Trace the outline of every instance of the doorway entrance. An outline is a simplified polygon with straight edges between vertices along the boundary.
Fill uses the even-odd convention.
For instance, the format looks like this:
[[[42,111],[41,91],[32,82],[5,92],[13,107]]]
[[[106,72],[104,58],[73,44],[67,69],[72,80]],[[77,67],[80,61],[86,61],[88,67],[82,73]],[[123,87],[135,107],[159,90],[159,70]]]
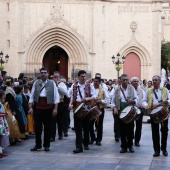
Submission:
[[[51,47],[48,51],[47,50],[43,58],[43,63],[44,67],[47,67],[49,71],[49,74],[52,75],[53,75],[54,70],[55,71],[59,71],[60,73],[60,75],[64,76],[67,80],[68,76],[68,56],[64,49],[60,48],[62,47],[56,46]]]
[[[141,63],[140,59],[137,54],[136,54],[132,52],[133,53],[129,53],[126,57],[126,59],[123,66],[123,73],[128,75],[129,77],[130,80],[132,77],[139,77],[137,78],[141,79]]]

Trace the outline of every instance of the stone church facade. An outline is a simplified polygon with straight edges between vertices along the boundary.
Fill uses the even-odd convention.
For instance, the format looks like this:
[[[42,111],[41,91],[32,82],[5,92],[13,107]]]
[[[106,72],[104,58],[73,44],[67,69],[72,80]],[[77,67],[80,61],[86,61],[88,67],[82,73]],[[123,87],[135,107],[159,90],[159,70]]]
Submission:
[[[114,54],[115,58],[119,52],[120,58],[125,57],[125,61],[119,73],[128,73],[130,77],[137,76],[141,79],[151,79],[152,75],[156,74],[160,75],[161,65],[161,42],[163,38],[162,19],[163,9],[161,0],[0,0],[0,10],[2,15],[0,17],[0,38],[1,36],[0,50],[9,55],[9,62],[4,64],[7,74],[16,77],[22,72],[29,76],[34,76],[43,65],[49,68],[51,74],[55,70],[60,71],[62,75],[70,78],[74,78],[74,73],[83,68],[93,77],[95,73],[100,72],[103,78],[109,79],[117,78],[117,72],[111,58]]]

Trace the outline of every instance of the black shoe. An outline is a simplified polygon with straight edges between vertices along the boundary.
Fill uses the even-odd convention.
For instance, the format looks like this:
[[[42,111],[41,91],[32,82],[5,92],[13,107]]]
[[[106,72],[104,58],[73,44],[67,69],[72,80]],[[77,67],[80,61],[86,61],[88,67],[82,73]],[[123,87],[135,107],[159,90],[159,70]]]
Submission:
[[[96,145],[101,146],[101,142],[96,142]]]
[[[89,150],[89,147],[88,146],[84,146],[84,150]]]
[[[83,149],[78,149],[78,148],[72,151],[75,153],[79,153],[83,152]]]
[[[168,156],[168,152],[165,150],[166,151],[162,151],[162,153],[164,156]]]
[[[137,142],[136,144],[135,142],[135,146],[140,147],[140,144]]]
[[[69,129],[72,127],[69,125],[68,128]]]
[[[91,140],[89,143],[89,144],[93,144],[95,140]]]
[[[49,147],[44,147],[44,151],[49,151],[50,150]]]
[[[55,138],[50,138],[50,142],[54,142],[55,140]]]
[[[158,151],[154,151],[156,152],[153,154],[153,157],[157,157],[161,155],[160,154]]]
[[[115,138],[115,142],[119,142],[119,138]]]
[[[64,132],[64,137],[68,137],[68,133],[66,132]]]
[[[36,151],[42,148],[40,147],[36,147],[36,146],[30,149],[32,151]]]
[[[58,140],[62,140],[63,138],[64,137],[60,136],[59,135]]]
[[[75,131],[75,128],[74,127],[70,128],[74,131]]]
[[[127,149],[122,148],[122,150],[120,150],[120,153],[126,153],[127,151]]]
[[[129,147],[129,151],[130,153],[134,153],[134,148],[133,147]]]

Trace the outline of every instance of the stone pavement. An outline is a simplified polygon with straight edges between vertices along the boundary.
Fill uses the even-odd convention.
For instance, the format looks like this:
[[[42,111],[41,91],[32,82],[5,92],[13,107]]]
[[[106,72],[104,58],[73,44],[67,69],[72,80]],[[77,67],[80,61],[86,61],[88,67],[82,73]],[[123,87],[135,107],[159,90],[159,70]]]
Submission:
[[[161,156],[157,158],[153,158],[153,152],[151,136],[151,131],[150,124],[146,123],[143,123],[142,139],[140,143],[142,147],[135,147],[135,153],[125,153],[123,154],[119,153],[120,149],[120,143],[115,143],[114,139],[113,128],[113,119],[111,111],[107,109],[105,114],[104,125],[104,133],[103,137],[102,146],[90,145],[90,150],[88,151],[85,150],[83,153],[75,154],[71,151],[75,148],[75,135],[73,130],[69,130],[69,137],[66,137],[62,140],[55,139],[57,140],[51,144],[50,152],[39,151],[35,152],[31,152],[30,148],[34,146],[34,137],[22,143],[17,143],[17,145],[8,147],[4,150],[9,154],[6,158],[0,159],[0,170],[53,170],[51,169],[60,170],[115,170],[147,170],[151,169],[158,170],[166,170],[170,169],[170,157],[164,157],[161,153]],[[170,148],[169,150],[170,143],[168,139],[168,149],[170,154]]]

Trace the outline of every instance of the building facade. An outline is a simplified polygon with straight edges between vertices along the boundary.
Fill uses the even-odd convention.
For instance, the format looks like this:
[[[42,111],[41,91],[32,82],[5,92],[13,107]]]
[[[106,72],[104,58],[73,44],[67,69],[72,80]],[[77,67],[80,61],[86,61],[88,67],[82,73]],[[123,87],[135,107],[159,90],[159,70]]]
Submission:
[[[0,0],[0,10],[2,15],[0,17],[0,35],[1,39],[0,48],[4,53],[8,53],[10,57],[9,62],[4,65],[8,75],[16,77],[22,72],[30,76],[34,76],[43,65],[49,68],[50,73],[56,70],[60,71],[62,75],[70,78],[74,78],[74,73],[81,69],[87,70],[88,74],[93,77],[95,73],[100,72],[103,78],[109,79],[117,78],[117,72],[111,58],[114,54],[115,57],[120,52],[120,58],[124,55],[126,59],[119,73],[127,73],[130,77],[137,76],[141,79],[151,79],[152,75],[156,74],[160,75],[161,65],[161,56],[162,24],[162,0]]]

